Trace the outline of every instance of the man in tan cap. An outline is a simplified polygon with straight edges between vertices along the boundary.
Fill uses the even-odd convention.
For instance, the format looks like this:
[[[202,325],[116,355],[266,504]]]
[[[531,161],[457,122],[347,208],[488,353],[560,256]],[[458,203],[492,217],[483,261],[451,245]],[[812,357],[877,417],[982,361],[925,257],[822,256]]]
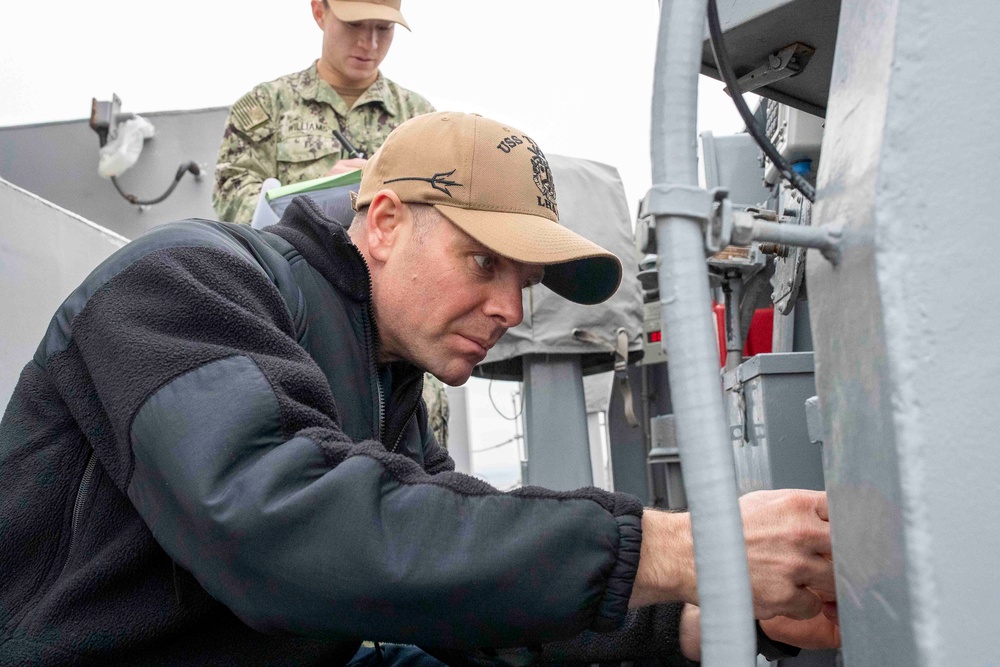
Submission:
[[[215,173],[213,203],[220,220],[250,223],[263,182],[270,177],[288,184],[361,168],[366,159],[351,155],[332,132],[338,129],[364,157],[373,154],[393,129],[414,116],[434,110],[423,97],[402,87],[382,75],[379,68],[390,47],[396,23],[410,29],[400,10],[400,0],[311,0],[312,17],[323,32],[322,56],[308,69],[257,86],[234,104],[225,127]],[[431,425],[441,445],[447,446],[448,404],[442,384],[429,376],[424,387]]]
[[[240,224],[187,221],[158,227],[109,258],[66,300],[20,379],[0,428],[0,526],[4,527],[0,605],[9,620],[0,651],[2,664],[109,664],[486,665],[512,661],[596,662],[698,656],[698,607],[688,515],[645,510],[635,497],[589,488],[564,493],[530,486],[505,493],[460,472],[429,431],[421,390],[425,369],[450,384],[462,384],[504,332],[521,321],[523,291],[547,288],[581,304],[599,303],[616,291],[622,275],[618,258],[559,224],[556,186],[543,151],[521,130],[479,116],[440,112],[401,124],[366,165],[350,231],[325,217],[308,197],[294,199],[279,224],[260,231]],[[813,647],[837,643],[836,625],[821,611],[834,594],[825,494],[786,491],[749,494],[741,500],[756,612],[771,637]],[[778,646],[761,633],[766,656]]]

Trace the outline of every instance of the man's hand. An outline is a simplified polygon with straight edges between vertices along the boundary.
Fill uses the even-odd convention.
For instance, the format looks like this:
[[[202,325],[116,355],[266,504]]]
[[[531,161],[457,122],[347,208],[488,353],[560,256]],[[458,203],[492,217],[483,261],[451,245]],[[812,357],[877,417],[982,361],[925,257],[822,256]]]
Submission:
[[[820,649],[835,648],[841,645],[840,629],[835,612],[828,613],[825,605],[824,612],[806,620],[798,620],[782,616],[760,621],[761,627],[767,636],[773,640],[806,649]]]
[[[824,607],[824,611],[810,619],[798,620],[780,616],[760,622],[761,627],[769,638],[776,641],[806,649],[822,649],[835,648],[841,645],[840,631],[834,605],[830,611],[832,603],[827,603]],[[697,661],[701,659],[700,607],[687,603],[682,611],[679,627],[679,641],[681,652],[688,659]]]
[[[835,592],[826,494],[819,491],[780,490],[749,493],[739,499],[749,562],[755,616],[759,619],[768,619],[778,616],[786,616],[792,619],[811,619],[819,615],[824,603],[835,600]]]
[[[740,501],[750,571],[755,617],[761,619],[783,616],[799,619],[811,618],[820,613],[823,603],[835,600],[835,593],[826,494],[818,491],[778,490],[754,492],[743,496]],[[638,569],[629,605],[635,607],[673,600],[698,604],[689,514],[646,510],[642,517],[643,537]]]
[[[341,174],[360,169],[362,170],[368,160],[361,158],[351,158],[347,159],[339,160],[330,170],[327,174],[328,176]]]

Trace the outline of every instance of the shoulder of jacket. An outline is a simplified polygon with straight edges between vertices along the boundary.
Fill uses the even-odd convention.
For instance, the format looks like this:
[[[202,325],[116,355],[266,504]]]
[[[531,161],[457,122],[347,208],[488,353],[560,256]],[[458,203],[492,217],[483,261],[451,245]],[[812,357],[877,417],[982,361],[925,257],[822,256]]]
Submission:
[[[400,85],[387,77],[383,77],[383,81],[390,94],[400,101],[403,104],[415,112],[414,115],[436,111],[435,109],[425,97],[415,92]]]
[[[272,116],[262,102],[260,92],[263,85],[255,88],[243,96],[232,105],[230,112],[231,123],[234,127],[247,134],[268,122]]]

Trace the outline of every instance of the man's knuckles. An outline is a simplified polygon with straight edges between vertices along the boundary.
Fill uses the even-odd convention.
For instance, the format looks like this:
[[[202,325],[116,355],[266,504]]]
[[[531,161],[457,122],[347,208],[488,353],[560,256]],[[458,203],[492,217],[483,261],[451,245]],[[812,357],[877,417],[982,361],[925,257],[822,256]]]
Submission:
[[[823,603],[813,592],[804,587],[796,586],[782,586],[782,587],[770,590],[768,595],[754,596],[758,603],[755,607],[755,613],[758,619],[766,619],[778,616],[787,616],[792,618],[801,619],[811,618],[821,612]]]

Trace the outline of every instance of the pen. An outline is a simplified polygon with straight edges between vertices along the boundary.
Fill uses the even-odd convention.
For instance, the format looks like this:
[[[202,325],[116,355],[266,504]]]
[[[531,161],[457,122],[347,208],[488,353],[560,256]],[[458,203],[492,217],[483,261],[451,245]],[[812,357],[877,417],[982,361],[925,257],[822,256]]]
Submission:
[[[332,131],[334,135],[341,144],[348,155],[353,158],[357,158],[366,159],[366,155],[355,147],[340,130],[336,129]]]

